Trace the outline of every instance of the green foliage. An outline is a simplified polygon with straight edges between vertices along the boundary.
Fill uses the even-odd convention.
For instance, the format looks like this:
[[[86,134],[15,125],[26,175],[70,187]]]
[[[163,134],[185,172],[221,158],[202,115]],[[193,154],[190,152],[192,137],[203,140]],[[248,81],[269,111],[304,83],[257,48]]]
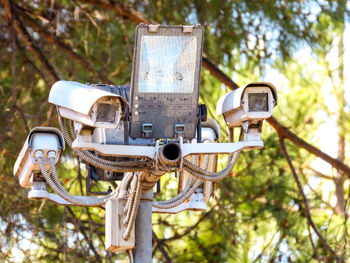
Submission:
[[[328,53],[343,33],[348,13],[345,1],[285,1],[275,0],[257,1],[199,0],[193,1],[136,0],[120,1],[114,5],[136,10],[145,17],[165,24],[190,24],[201,23],[205,28],[204,54],[217,64],[219,68],[239,84],[262,80],[275,70],[277,79],[268,80],[278,86],[279,100],[274,116],[303,139],[317,146],[319,142],[314,134],[323,120],[317,116],[321,112],[332,114],[327,108],[321,88],[329,77],[339,73],[336,69],[330,75]],[[154,262],[167,262],[160,246],[176,262],[335,262],[334,258],[324,247],[307,222],[304,203],[281,149],[276,131],[265,122],[262,135],[265,145],[263,149],[243,153],[232,175],[215,185],[215,192],[207,212],[185,212],[175,215],[153,215],[153,230],[161,242],[154,245]],[[66,208],[52,204],[27,200],[27,189],[20,188],[17,179],[12,174],[12,167],[30,129],[36,126],[58,125],[51,108],[47,101],[51,81],[42,64],[7,20],[4,5],[0,4],[0,194],[0,261],[22,262],[110,262],[125,258],[125,254],[111,254],[104,252],[104,210],[99,208]],[[17,14],[25,25],[22,11],[40,26],[86,60],[93,68],[101,72],[116,84],[130,84],[135,24],[125,12],[123,17],[112,10],[79,1],[12,1]],[[306,170],[316,158],[287,140],[288,151],[310,203],[313,221],[330,246],[345,260],[350,259],[347,229],[350,224],[324,201],[321,186],[313,192],[308,184],[317,177]],[[101,80],[75,59],[26,24],[29,34],[62,79],[97,83]],[[67,149],[58,172],[64,175],[62,181],[71,193],[80,194],[85,190],[84,168]],[[215,118],[215,106],[218,99],[229,90],[206,70],[202,70],[200,101],[208,106],[209,116]],[[176,195],[175,179],[172,174],[162,177],[162,194],[156,198],[166,199]],[[222,132],[220,141],[228,141],[224,120],[218,119]],[[344,117],[344,123],[337,123],[339,129],[349,130],[350,121]],[[310,59],[305,61],[299,57],[310,52]],[[219,168],[223,168],[225,159],[220,157]],[[334,184],[330,179],[323,184]],[[349,196],[349,190],[345,188],[345,195]],[[107,185],[99,185],[102,190]]]

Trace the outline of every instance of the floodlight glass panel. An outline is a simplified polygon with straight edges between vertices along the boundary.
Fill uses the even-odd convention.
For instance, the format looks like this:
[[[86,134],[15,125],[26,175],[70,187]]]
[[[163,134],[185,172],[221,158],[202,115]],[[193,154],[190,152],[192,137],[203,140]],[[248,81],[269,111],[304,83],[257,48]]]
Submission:
[[[189,93],[193,92],[194,84],[197,43],[197,38],[194,36],[142,36],[141,41],[140,64],[138,84],[139,92],[173,93]]]
[[[268,111],[268,93],[248,93],[248,108],[250,112],[257,112],[264,111]]]

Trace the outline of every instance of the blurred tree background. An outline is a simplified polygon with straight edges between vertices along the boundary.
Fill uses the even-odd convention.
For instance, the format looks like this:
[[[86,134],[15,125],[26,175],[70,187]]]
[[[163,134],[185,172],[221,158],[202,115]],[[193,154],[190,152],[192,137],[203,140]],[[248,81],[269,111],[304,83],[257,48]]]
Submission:
[[[13,165],[30,129],[36,126],[57,126],[56,110],[46,102],[51,85],[59,79],[74,80],[79,82],[125,84],[130,83],[135,26],[140,23],[183,24],[202,24],[205,28],[205,37],[200,100],[209,107],[209,113],[213,118],[217,99],[230,90],[253,81],[270,81],[278,88],[279,101],[273,117],[265,121],[263,131],[265,148],[244,153],[230,176],[217,184],[207,212],[185,212],[175,215],[153,215],[153,262],[350,262],[349,224],[350,170],[349,164],[350,92],[345,87],[349,85],[350,55],[349,10],[350,4],[344,0],[264,0],[259,1],[203,0],[171,0],[125,1],[97,0],[51,1],[2,0],[0,6],[0,228],[0,262],[113,262],[126,259],[125,253],[113,254],[104,252],[104,210],[96,208],[63,207],[48,203],[27,200],[27,190],[20,187],[17,179],[12,174]],[[84,191],[84,166],[66,149],[59,169],[64,185],[73,193]],[[224,124],[221,118],[222,140],[228,139]],[[169,178],[162,178],[162,186],[166,189]],[[161,198],[170,197],[168,193],[162,194]]]

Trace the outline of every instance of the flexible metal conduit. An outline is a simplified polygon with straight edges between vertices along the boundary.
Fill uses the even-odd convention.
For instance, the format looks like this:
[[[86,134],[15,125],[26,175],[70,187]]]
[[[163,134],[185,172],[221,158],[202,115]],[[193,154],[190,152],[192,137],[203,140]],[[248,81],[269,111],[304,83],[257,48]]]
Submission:
[[[169,209],[179,205],[192,195],[196,190],[203,182],[203,181],[196,179],[196,180],[193,185],[187,192],[183,192],[176,196],[175,200],[171,202],[168,202],[166,201],[170,201],[171,200],[163,201],[163,202],[167,202],[167,203],[166,204],[158,202],[153,202],[152,205],[153,206],[157,208],[165,209]]]
[[[223,178],[228,175],[235,165],[240,154],[240,151],[233,154],[229,154],[226,166],[222,171],[218,172],[213,172],[207,171],[208,166],[209,162],[209,156],[206,154],[203,168],[196,165],[197,161],[197,156],[194,155],[192,160],[193,162],[184,159],[184,169],[191,174],[182,192],[177,195],[169,200],[161,201],[154,201],[152,206],[163,209],[168,209],[174,207],[178,205],[187,199],[190,195],[194,193],[197,188],[203,183],[203,180],[210,181],[217,181]],[[233,132],[233,128],[229,128],[229,132],[228,133],[230,142],[233,142],[234,135]],[[242,139],[242,131],[239,138]],[[193,180],[193,176],[198,178]]]
[[[199,167],[186,160],[184,160],[184,169],[191,174],[199,179],[207,181],[210,181],[215,182],[220,180],[229,174],[234,167],[240,154],[240,151],[233,154],[233,157],[223,170],[219,172],[210,172]]]
[[[157,208],[165,209],[169,209],[176,206],[180,204],[192,195],[198,188],[203,182],[202,180],[196,179],[191,175],[190,175],[186,184],[183,190],[179,194],[172,198],[168,200],[162,201],[154,201],[152,205],[153,206]],[[209,155],[205,155],[204,160],[203,168],[206,169],[208,168],[209,160]],[[193,163],[197,163],[197,155],[195,155],[191,158]]]
[[[42,157],[37,157],[38,161],[42,174],[43,174],[46,181],[53,190],[55,192],[61,197],[65,200],[75,205],[84,206],[103,206],[110,196],[108,196],[101,198],[96,197],[78,196],[74,196],[68,193],[64,188],[57,178],[56,169],[52,169],[55,165],[54,160],[54,158],[50,158],[49,161],[51,169],[52,179],[48,173],[45,168],[44,162]]]
[[[157,201],[153,201],[152,206],[163,209],[168,207],[168,205],[178,201],[181,198],[186,194],[192,185],[192,184],[194,177],[191,175],[189,175],[188,179],[185,186],[180,193],[179,193],[174,197],[168,200]],[[193,155],[192,158],[193,163],[197,163],[197,155]],[[196,180],[195,178],[194,183]]]
[[[126,173],[121,183],[115,191],[106,196],[99,198],[100,197],[81,196],[71,195],[63,186],[58,178],[56,169],[55,164],[55,158],[49,156],[49,163],[51,171],[51,177],[45,167],[45,165],[43,157],[43,153],[40,151],[36,151],[36,156],[42,173],[46,181],[53,190],[55,192],[61,197],[65,200],[75,205],[84,206],[101,206],[105,204],[109,198],[115,198],[126,193],[129,187],[130,190],[127,195],[128,197],[127,203],[129,203],[129,205],[125,211],[124,211],[127,215],[126,219],[124,223],[127,225],[122,237],[126,240],[130,238],[131,231],[134,226],[139,204],[140,197],[142,188],[141,186],[142,184],[139,177],[139,173],[135,176],[131,173]]]
[[[191,174],[199,179],[207,181],[211,181],[214,182],[220,180],[229,174],[230,172],[234,167],[236,163],[241,152],[242,151],[239,151],[232,154],[231,152],[228,156],[228,158],[227,163],[224,169],[219,172],[211,172],[201,168],[185,159],[184,162],[184,169]],[[234,137],[233,132],[233,128],[229,128],[229,141],[232,142]],[[242,134],[243,136],[242,130],[240,136],[240,141],[242,138]]]
[[[130,172],[147,171],[147,165],[148,161],[144,160],[140,161],[129,161],[115,162],[103,159],[96,156],[88,151],[83,151],[76,149],[72,149],[76,154],[86,162],[96,167],[114,172]],[[58,118],[61,129],[64,137],[68,145],[72,148],[72,140],[69,135],[63,120],[59,114]]]
[[[135,178],[137,180],[136,187],[135,195],[133,196],[132,205],[130,208],[130,212],[128,211],[128,215],[130,213],[129,220],[125,231],[123,234],[123,238],[126,240],[129,239],[133,226],[134,228],[137,213],[139,205],[142,189],[142,184],[139,177],[139,172]]]

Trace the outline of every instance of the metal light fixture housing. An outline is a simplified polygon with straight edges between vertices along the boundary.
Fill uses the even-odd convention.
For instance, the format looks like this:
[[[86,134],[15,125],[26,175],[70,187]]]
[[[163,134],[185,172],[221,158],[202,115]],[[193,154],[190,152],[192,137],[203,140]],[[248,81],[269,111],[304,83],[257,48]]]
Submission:
[[[198,121],[198,103],[201,65],[203,38],[203,27],[199,25],[189,26],[147,25],[141,24],[136,29],[134,56],[131,85],[131,98],[130,111],[131,115],[130,130],[130,137],[135,138],[167,138],[173,139],[181,136],[185,139],[193,139],[196,135],[196,128]]]

